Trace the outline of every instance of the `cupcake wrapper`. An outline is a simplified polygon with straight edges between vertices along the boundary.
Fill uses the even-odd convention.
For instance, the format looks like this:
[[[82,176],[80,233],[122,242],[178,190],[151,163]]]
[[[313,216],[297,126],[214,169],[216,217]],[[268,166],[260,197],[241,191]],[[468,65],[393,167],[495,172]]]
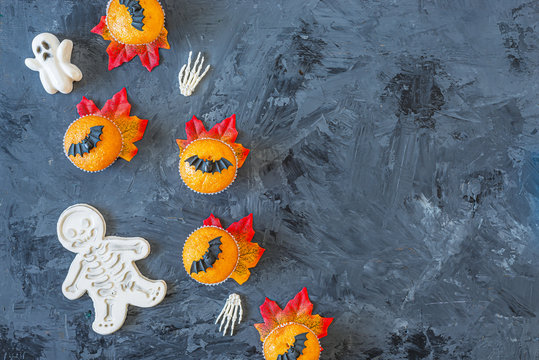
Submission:
[[[186,272],[191,279],[203,285],[209,286],[213,286],[218,285],[223,283],[229,279],[236,269],[240,256],[240,249],[238,244],[236,240],[232,234],[225,229],[221,227],[215,226],[201,226],[190,233],[186,240],[197,231],[203,228],[209,228],[207,227],[216,228],[225,231],[234,241],[238,250],[238,258],[234,267],[234,268],[227,277],[223,280],[219,282],[210,284],[201,282],[193,278],[187,270],[186,271]],[[186,242],[185,240],[183,248],[182,249],[182,264],[183,262],[183,253],[185,246]]]
[[[76,167],[78,169],[88,173],[97,173],[102,171],[106,169],[115,163],[119,156],[122,150],[121,149],[120,152],[114,161],[106,167],[100,170],[93,171],[89,171],[78,167],[73,162],[67,153],[65,149],[65,138],[70,127],[77,121],[85,117],[90,116],[98,116],[106,119],[116,126],[122,138],[122,149],[124,145],[123,136],[121,131],[117,124],[109,118],[102,115],[94,114],[89,114],[84,116],[83,116],[76,119],[69,125],[64,135],[63,140],[63,144],[64,154],[68,159],[72,165]]]
[[[236,165],[235,166],[235,172],[234,177],[230,183],[223,189],[219,191],[211,193],[205,193],[197,191],[188,186],[183,179],[181,175],[181,158],[178,164],[178,170],[183,183],[187,188],[196,193],[204,195],[215,195],[220,193],[224,191],[230,187],[234,182],[237,176],[238,168],[238,160],[236,155],[233,149],[230,145],[223,141],[218,139],[208,138],[199,138],[199,139],[192,141],[188,146],[198,141],[203,140],[209,139],[218,141],[228,146],[234,155]]]

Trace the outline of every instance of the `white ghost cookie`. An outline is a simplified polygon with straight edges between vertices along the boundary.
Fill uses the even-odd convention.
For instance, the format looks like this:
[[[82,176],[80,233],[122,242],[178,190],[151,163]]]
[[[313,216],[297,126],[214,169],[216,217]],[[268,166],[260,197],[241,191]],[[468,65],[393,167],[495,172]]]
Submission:
[[[50,94],[54,94],[59,91],[65,94],[70,93],[73,88],[73,81],[80,81],[82,78],[82,73],[78,67],[70,63],[73,44],[71,40],[65,39],[60,43],[55,35],[48,33],[41,33],[34,38],[32,42],[32,48],[35,58],[25,58],[25,65],[32,70],[39,71],[40,79],[45,90]]]
[[[127,238],[111,236],[105,236],[106,230],[106,225],[103,217],[96,209],[86,204],[77,204],[66,209],[60,216],[57,226],[57,234],[62,245],[70,251],[77,253],[69,269],[67,276],[62,285],[62,292],[69,299],[73,300],[80,297],[87,291],[94,304],[95,317],[92,327],[94,331],[100,334],[109,334],[114,332],[122,326],[125,320],[129,304],[141,307],[152,307],[161,302],[165,296],[167,287],[165,282],[161,280],[150,280],[140,273],[134,261],[145,258],[150,252],[150,245],[145,239],[138,237]]]

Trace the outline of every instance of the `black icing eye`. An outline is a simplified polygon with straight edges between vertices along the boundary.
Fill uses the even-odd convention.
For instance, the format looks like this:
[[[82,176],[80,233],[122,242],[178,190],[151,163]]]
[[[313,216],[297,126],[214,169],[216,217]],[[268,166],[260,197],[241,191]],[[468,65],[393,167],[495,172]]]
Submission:
[[[41,48],[39,45],[36,49],[36,51],[38,54],[41,53]]]
[[[47,50],[49,49],[49,46],[47,42],[43,41],[41,42],[43,43],[41,43],[43,47]]]
[[[50,54],[45,52],[44,54],[43,52],[43,59],[44,61],[48,59],[50,56],[51,58]]]

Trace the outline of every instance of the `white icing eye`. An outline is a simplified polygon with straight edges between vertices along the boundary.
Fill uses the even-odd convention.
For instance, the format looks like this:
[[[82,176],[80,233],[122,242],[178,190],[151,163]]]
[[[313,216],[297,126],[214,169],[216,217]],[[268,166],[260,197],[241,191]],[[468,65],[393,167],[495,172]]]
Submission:
[[[69,238],[75,238],[77,234],[77,231],[75,229],[71,228],[69,229],[68,229],[66,233]]]
[[[91,226],[91,222],[90,219],[86,218],[84,219],[82,219],[81,222],[83,228],[89,228]]]

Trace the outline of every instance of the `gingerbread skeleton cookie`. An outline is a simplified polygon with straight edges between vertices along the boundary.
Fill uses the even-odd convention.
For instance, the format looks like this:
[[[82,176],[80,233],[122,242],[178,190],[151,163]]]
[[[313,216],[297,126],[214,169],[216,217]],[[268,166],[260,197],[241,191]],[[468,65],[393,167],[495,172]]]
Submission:
[[[112,236],[105,236],[106,226],[103,216],[94,208],[85,204],[77,204],[66,209],[60,216],[57,226],[58,237],[62,245],[68,250],[77,253],[70,267],[62,288],[63,294],[70,300],[77,299],[87,292],[94,303],[95,319],[92,325],[93,330],[100,334],[109,334],[114,332],[122,326],[125,320],[129,304],[141,307],[152,307],[161,302],[165,296],[167,287],[165,282],[161,280],[151,280],[141,274],[134,262],[144,258],[150,253],[150,245],[145,239],[138,237],[127,238]]]

